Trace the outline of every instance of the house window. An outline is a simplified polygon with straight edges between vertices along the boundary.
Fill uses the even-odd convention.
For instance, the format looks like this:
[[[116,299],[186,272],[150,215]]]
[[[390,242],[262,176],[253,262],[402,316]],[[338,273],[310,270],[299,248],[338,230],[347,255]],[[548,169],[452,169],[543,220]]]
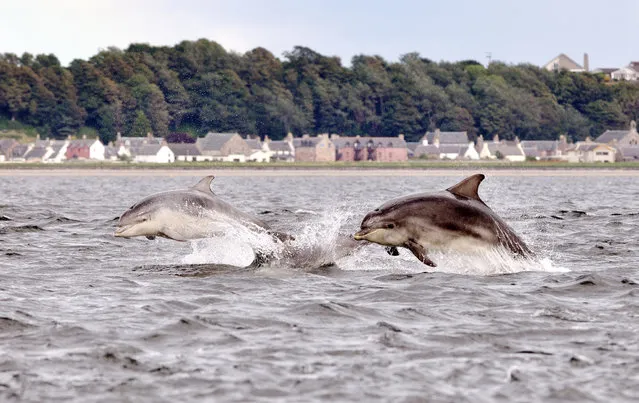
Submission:
[[[600,151],[595,153],[597,154],[596,155],[606,156],[610,153],[606,152],[602,152]]]

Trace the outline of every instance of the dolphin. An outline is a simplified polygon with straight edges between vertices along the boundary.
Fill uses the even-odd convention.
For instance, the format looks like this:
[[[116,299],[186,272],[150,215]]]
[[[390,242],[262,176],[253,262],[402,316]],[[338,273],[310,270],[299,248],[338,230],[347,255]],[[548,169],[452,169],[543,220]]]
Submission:
[[[361,230],[354,235],[355,240],[364,240],[386,246],[387,253],[395,256],[399,254],[397,247],[407,248],[423,263],[432,267],[437,266],[427,255],[429,249],[454,250],[465,252],[487,247],[501,246],[519,256],[528,257],[532,255],[531,251],[520,237],[479,198],[478,187],[485,177],[483,174],[474,174],[442,192],[414,194],[389,201],[367,214],[361,224]]]
[[[154,239],[158,236],[177,241],[184,241],[209,237],[216,231],[223,230],[225,225],[242,225],[257,232],[264,231],[283,241],[290,239],[288,235],[270,231],[269,226],[264,222],[252,216],[237,209],[215,195],[210,186],[215,176],[211,175],[202,179],[194,186],[188,189],[162,192],[147,197],[130,207],[119,219],[114,236],[126,238],[144,236],[149,239]]]

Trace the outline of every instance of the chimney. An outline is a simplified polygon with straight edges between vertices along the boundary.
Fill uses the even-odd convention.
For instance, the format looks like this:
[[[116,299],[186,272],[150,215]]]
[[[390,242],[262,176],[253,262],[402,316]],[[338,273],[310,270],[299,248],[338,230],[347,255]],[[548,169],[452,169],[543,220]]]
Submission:
[[[405,138],[404,134],[401,134],[401,132],[398,136],[399,140],[403,140],[401,141],[405,140]]]
[[[585,72],[589,72],[589,57],[587,53],[584,53],[583,60],[583,67],[585,71]]]
[[[340,136],[337,134],[331,134],[330,137],[331,140],[336,139],[338,139]]]
[[[483,135],[479,135],[477,138],[476,149],[479,153],[483,148],[484,144],[484,140]]]
[[[118,131],[116,135],[116,137],[117,141],[121,141],[121,132]]]
[[[515,142],[516,144],[520,144],[520,140],[518,136],[515,136]]]
[[[303,134],[302,137],[303,139],[307,139],[310,138],[309,134]]]
[[[493,142],[495,143],[499,143],[500,141],[499,136],[500,135],[496,134],[493,137]]]
[[[83,134],[82,137],[83,140],[86,140],[87,138],[86,134]]]
[[[630,132],[635,133],[637,133],[636,123],[637,122],[633,120],[632,122],[631,120],[630,127]]]
[[[153,139],[153,135],[152,132],[148,132],[147,134],[147,138],[149,139]]]
[[[289,143],[293,141],[294,137],[292,133],[290,132],[289,131],[285,139]]]
[[[591,137],[589,136],[587,136],[585,140],[586,143],[591,143],[592,141]]]
[[[263,142],[268,144],[269,142],[270,144],[271,140],[268,136],[269,135],[265,135]]]

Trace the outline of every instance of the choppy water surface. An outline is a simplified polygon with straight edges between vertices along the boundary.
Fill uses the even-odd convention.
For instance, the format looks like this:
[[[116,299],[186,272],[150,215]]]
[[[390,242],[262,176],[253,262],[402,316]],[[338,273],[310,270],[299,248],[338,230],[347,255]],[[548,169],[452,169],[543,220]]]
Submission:
[[[136,201],[151,193],[190,186],[205,174],[188,177],[136,176],[0,177],[0,401],[248,401],[271,400],[304,401],[565,401],[636,401],[639,397],[639,200],[639,185],[637,177],[487,177],[479,193],[542,257],[536,263],[522,264],[492,256],[470,259],[448,255],[433,255],[438,267],[431,272],[404,250],[398,258],[387,255],[380,246],[370,245],[328,267],[318,268],[334,258],[336,236],[355,232],[364,214],[385,200],[418,191],[442,190],[463,177],[454,172],[446,177],[394,177],[361,176],[333,177],[237,177],[223,173],[213,182],[216,193],[243,210],[257,214],[277,228],[294,234],[310,257],[296,268],[281,264],[256,270],[233,268],[251,263],[251,246],[236,238],[180,243],[166,240],[114,239],[115,218]]]

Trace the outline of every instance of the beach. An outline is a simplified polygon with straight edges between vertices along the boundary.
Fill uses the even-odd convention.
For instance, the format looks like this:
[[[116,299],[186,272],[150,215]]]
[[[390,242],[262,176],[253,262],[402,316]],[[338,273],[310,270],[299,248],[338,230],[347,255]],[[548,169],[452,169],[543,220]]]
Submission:
[[[255,176],[272,177],[340,177],[364,176],[387,177],[392,176],[413,177],[464,176],[479,173],[483,173],[488,176],[517,176],[536,177],[540,176],[565,177],[639,177],[639,170],[629,169],[596,169],[592,168],[584,169],[558,169],[554,168],[544,169],[527,168],[523,169],[511,169],[505,168],[495,169],[478,167],[473,169],[469,167],[454,169],[360,169],[355,168],[343,169],[333,169],[277,168],[273,169],[265,168],[260,169],[244,168],[222,168],[218,167],[204,168],[205,167],[192,169],[135,169],[88,169],[84,168],[55,169],[8,169],[0,170],[0,176],[49,177],[111,176],[116,177],[136,176],[161,177],[196,176],[211,173],[221,177],[251,177]]]

